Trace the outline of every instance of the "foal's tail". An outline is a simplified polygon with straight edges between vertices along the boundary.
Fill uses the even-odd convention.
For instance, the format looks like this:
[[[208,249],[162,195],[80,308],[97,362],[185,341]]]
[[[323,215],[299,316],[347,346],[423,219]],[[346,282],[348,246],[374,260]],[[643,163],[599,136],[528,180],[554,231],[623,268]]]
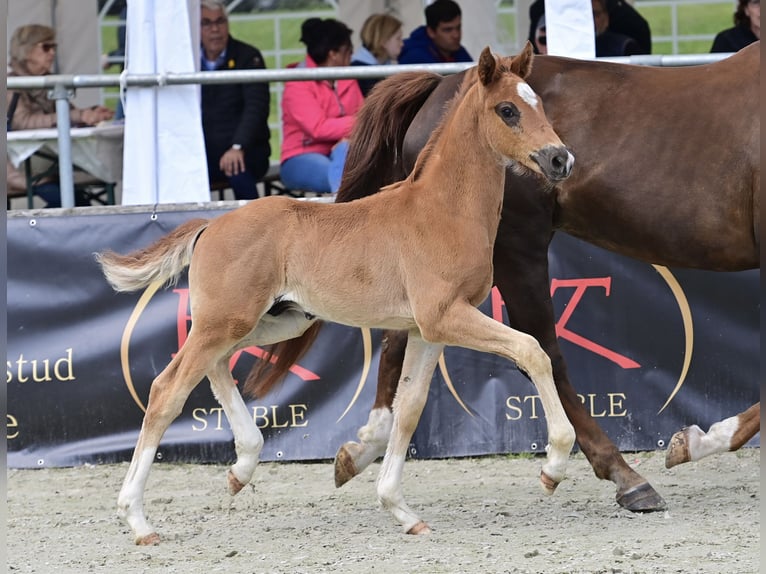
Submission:
[[[408,128],[425,101],[442,79],[440,75],[428,72],[403,72],[391,76],[377,83],[366,99],[364,104],[357,114],[350,140],[341,183],[335,202],[346,202],[376,193],[383,187],[407,177],[402,162],[402,147]]]
[[[160,281],[166,284],[175,284],[180,274],[190,263],[195,242],[201,233],[209,224],[209,220],[201,219],[193,219],[181,225],[148,247],[123,256],[109,250],[95,255],[107,280],[116,291],[127,292],[143,288],[156,281]]]

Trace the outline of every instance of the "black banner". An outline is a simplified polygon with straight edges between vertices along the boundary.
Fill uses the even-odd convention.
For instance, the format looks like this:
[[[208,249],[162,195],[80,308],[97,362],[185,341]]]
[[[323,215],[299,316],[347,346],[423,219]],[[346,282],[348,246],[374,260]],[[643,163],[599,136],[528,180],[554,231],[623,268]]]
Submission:
[[[131,458],[152,380],[164,368],[185,339],[190,324],[187,283],[183,278],[176,287],[116,295],[102,277],[92,254],[108,248],[122,253],[146,246],[190,217],[214,217],[223,212],[212,206],[189,211],[111,212],[84,210],[79,215],[32,217],[8,213],[8,280],[7,423],[8,467],[25,468],[125,461]],[[551,290],[558,317],[557,327],[572,380],[587,408],[622,451],[661,449],[675,431],[688,424],[708,425],[741,411],[759,399],[759,272],[721,273],[659,268],[609,253],[559,233],[551,246]],[[357,429],[365,423],[374,398],[381,333],[326,324],[314,346],[279,387],[262,401],[247,403],[266,439],[262,460],[331,459],[342,442],[355,439]],[[544,450],[547,435],[541,407],[533,385],[503,358],[457,348],[447,348],[434,377],[427,404],[411,446],[411,456],[426,458]],[[164,460],[226,462],[234,459],[232,434],[226,418],[205,381],[194,390],[184,410],[165,435],[158,456]],[[261,349],[249,347],[231,360],[235,379],[243,380]],[[497,319],[507,321],[500,296],[495,289],[481,309]]]

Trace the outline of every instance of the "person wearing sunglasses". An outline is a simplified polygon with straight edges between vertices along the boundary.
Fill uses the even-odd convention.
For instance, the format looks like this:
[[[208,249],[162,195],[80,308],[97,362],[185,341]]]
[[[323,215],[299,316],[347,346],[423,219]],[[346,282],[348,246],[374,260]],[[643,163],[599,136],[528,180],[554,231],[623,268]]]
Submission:
[[[760,0],[739,0],[733,18],[735,26],[724,30],[716,34],[710,53],[721,53],[736,52],[748,45],[760,39]]]
[[[57,49],[54,30],[48,26],[32,24],[18,27],[12,35],[9,52],[10,65],[9,76],[40,76],[50,74],[54,66]],[[57,124],[55,100],[47,98],[47,89],[34,90],[7,90],[7,130],[54,128]],[[113,117],[113,111],[103,106],[81,109],[70,104],[70,121],[72,126],[83,125],[93,125]],[[35,194],[43,199],[48,207],[61,207],[61,200],[58,182],[52,177],[39,180],[35,185]],[[24,192],[26,188],[26,179],[23,173],[7,158],[7,191],[9,196],[14,192]],[[76,193],[75,205],[87,205],[88,201]]]
[[[57,51],[54,29],[43,25],[31,24],[18,27],[12,35],[9,52],[10,60],[9,76],[40,76],[52,73]],[[57,119],[55,101],[47,97],[47,89],[7,91],[7,109],[8,129],[32,129],[56,127]],[[111,110],[102,106],[81,109],[70,104],[70,120],[72,125],[95,125],[102,121],[111,119],[114,115]],[[13,103],[13,114],[9,113]]]

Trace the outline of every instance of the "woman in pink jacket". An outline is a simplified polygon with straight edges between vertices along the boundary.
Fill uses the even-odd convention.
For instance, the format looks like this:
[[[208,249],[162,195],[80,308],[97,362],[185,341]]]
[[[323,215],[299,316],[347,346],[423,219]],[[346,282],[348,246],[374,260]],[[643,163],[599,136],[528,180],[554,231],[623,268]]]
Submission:
[[[282,101],[283,125],[283,139],[281,157],[280,179],[288,189],[328,193],[337,192],[347,149],[347,139],[352,129],[356,113],[363,103],[363,97],[357,81],[353,78],[340,80],[294,81],[285,83]],[[343,22],[333,19],[310,18],[301,25],[301,40],[307,47],[307,58],[297,66],[309,68],[336,66],[349,66],[352,53],[351,31]]]

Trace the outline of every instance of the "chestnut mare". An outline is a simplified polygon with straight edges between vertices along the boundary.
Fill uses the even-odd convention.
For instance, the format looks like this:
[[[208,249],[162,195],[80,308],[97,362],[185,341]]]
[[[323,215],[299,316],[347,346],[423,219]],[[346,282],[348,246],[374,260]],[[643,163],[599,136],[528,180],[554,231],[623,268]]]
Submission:
[[[106,251],[97,257],[110,284],[118,291],[135,291],[156,282],[172,283],[188,265],[192,326],[185,344],[152,383],[147,409],[130,466],[118,499],[118,508],[135,534],[136,544],[157,544],[160,538],[143,512],[143,492],[160,440],[202,378],[207,377],[230,422],[238,458],[228,472],[229,491],[235,495],[252,478],[264,440],[229,372],[229,359],[236,350],[253,345],[269,345],[304,334],[321,319],[354,326],[408,331],[401,382],[393,409],[393,431],[377,483],[378,498],[409,533],[426,533],[430,529],[405,503],[400,482],[407,449],[425,403],[433,372],[444,345],[455,345],[498,354],[516,362],[536,384],[546,415],[550,445],[540,478],[544,490],[551,494],[563,477],[575,434],[556,392],[550,361],[534,338],[496,322],[477,309],[492,287],[492,251],[500,216],[506,167],[553,182],[569,176],[574,160],[546,120],[541,102],[523,79],[529,74],[533,58],[530,45],[517,58],[496,58],[487,47],[482,53],[478,66],[458,94],[460,100],[438,128],[409,178],[386,188],[385,193],[347,204],[318,204],[278,196],[261,199],[212,220],[190,220],[146,249],[125,256]],[[421,94],[441,78],[435,74],[413,72],[402,77],[396,94],[386,101],[388,111],[422,104]],[[264,394],[273,381],[248,379],[244,392]]]
[[[666,508],[666,503],[645,478],[632,469],[584,407],[571,384],[556,335],[554,312],[549,292],[548,247],[555,231],[561,230],[606,249],[654,264],[723,271],[759,268],[760,141],[759,90],[760,42],[724,60],[708,65],[667,69],[539,56],[527,81],[541,97],[552,125],[578,158],[573,175],[546,194],[536,179],[508,172],[505,184],[505,200],[494,253],[494,281],[503,297],[511,326],[536,337],[552,360],[557,390],[577,434],[577,440],[598,478],[615,482],[617,503],[632,511],[654,511]],[[464,73],[444,78],[432,91],[416,116],[394,116],[384,103],[396,91],[397,76],[386,79],[369,96],[352,139],[337,202],[352,201],[405,176],[463,79]],[[389,331],[383,338],[377,396],[367,424],[359,430],[360,442],[345,443],[336,456],[336,486],[343,484],[384,453],[391,425],[390,410],[400,372],[405,335]],[[759,403],[746,412],[711,427],[709,440],[694,426],[677,433],[670,442],[667,466],[714,452],[739,448],[759,430]],[[373,116],[384,113],[389,124],[383,130]]]

